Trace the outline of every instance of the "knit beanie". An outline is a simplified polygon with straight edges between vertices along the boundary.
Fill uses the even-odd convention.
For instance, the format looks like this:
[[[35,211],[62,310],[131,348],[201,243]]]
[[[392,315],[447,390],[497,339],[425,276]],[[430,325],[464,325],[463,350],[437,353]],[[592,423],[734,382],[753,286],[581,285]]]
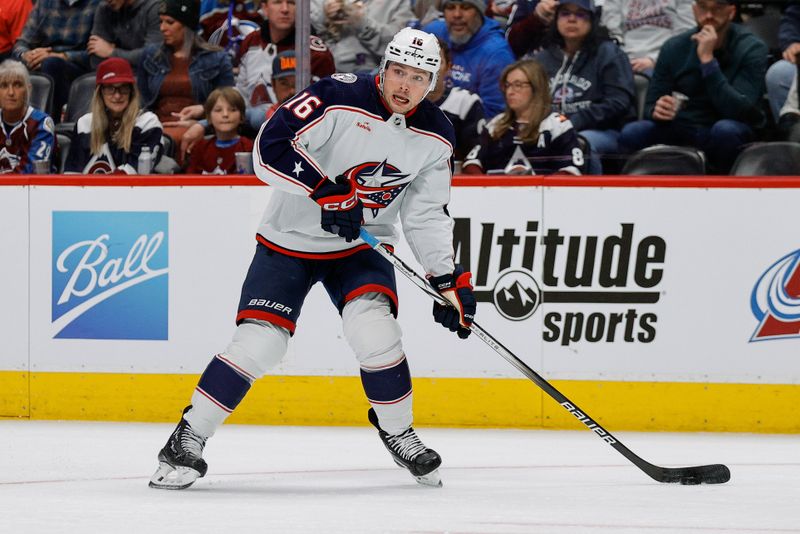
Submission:
[[[161,6],[160,14],[168,16],[178,21],[191,30],[196,30],[199,24],[200,12],[200,5],[199,0],[163,0]]]
[[[467,4],[471,5],[476,8],[483,18],[486,10],[486,3],[482,0],[445,0],[442,6],[443,9],[447,5],[453,3],[458,3]]]

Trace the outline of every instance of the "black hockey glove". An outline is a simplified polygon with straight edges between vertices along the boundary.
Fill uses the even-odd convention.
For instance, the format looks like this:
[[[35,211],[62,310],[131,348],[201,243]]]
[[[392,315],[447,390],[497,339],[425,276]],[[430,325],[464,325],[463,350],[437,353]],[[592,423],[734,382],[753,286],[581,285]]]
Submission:
[[[322,207],[321,226],[325,231],[336,234],[344,238],[348,243],[359,237],[363,214],[363,205],[358,197],[354,182],[339,174],[335,183],[329,180],[324,180],[309,196]]]
[[[465,339],[471,334],[470,328],[476,312],[476,301],[470,279],[471,273],[465,272],[461,266],[456,265],[454,273],[430,278],[429,281],[436,290],[452,304],[452,306],[445,306],[434,302],[433,313],[435,321],[452,331],[457,333],[460,338]]]

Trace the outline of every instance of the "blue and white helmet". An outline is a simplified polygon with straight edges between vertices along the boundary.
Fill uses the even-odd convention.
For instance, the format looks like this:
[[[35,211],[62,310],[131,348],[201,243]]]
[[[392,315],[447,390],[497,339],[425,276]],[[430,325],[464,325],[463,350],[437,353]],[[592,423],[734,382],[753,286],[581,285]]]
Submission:
[[[437,40],[434,35],[419,30],[406,27],[400,30],[386,47],[385,53],[380,65],[380,77],[381,91],[383,87],[385,68],[389,62],[395,62],[424,70],[432,74],[429,86],[426,94],[435,88],[441,61],[440,48]]]

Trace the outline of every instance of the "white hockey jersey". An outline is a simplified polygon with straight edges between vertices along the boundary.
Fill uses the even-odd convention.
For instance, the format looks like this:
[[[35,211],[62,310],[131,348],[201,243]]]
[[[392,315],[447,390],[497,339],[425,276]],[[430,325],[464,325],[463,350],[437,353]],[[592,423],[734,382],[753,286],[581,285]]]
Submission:
[[[354,179],[364,207],[364,227],[384,243],[395,244],[398,239],[396,223],[400,218],[405,237],[418,261],[430,275],[436,276],[453,272],[452,220],[446,210],[449,201],[454,137],[453,127],[440,109],[426,100],[406,115],[391,113],[379,94],[377,77],[347,73],[320,80],[285,103],[262,128],[256,140],[254,158],[256,175],[275,189],[258,230],[258,240],[265,245],[288,255],[319,259],[343,257],[368,247],[361,239],[348,243],[336,235],[322,230],[320,207],[307,196],[324,180],[344,175]]]

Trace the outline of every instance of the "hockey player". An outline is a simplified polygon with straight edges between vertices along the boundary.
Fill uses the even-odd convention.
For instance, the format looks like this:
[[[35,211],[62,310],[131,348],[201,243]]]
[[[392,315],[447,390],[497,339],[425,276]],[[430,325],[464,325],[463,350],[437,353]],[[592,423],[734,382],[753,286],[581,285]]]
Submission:
[[[453,306],[434,306],[434,319],[465,339],[477,308],[468,273],[453,263],[452,221],[446,210],[450,192],[453,129],[447,118],[425,96],[435,86],[441,56],[434,36],[405,27],[388,43],[378,76],[338,74],[313,84],[285,103],[263,127],[255,143],[254,166],[258,177],[275,188],[257,233],[257,249],[244,283],[233,341],[207,367],[179,424],[158,456],[160,466],[149,482],[154,488],[181,489],[189,486],[208,469],[201,455],[206,441],[240,402],[254,382],[283,358],[306,295],[314,283],[321,281],[342,318],[344,334],[360,365],[362,384],[371,405],[368,416],[395,462],[406,469],[422,484],[439,485],[440,455],[423,444],[412,427],[412,391],[410,374],[396,317],[398,303],[393,267],[358,237],[362,225],[385,244],[397,243],[396,220],[400,217],[406,238],[433,285]]]

